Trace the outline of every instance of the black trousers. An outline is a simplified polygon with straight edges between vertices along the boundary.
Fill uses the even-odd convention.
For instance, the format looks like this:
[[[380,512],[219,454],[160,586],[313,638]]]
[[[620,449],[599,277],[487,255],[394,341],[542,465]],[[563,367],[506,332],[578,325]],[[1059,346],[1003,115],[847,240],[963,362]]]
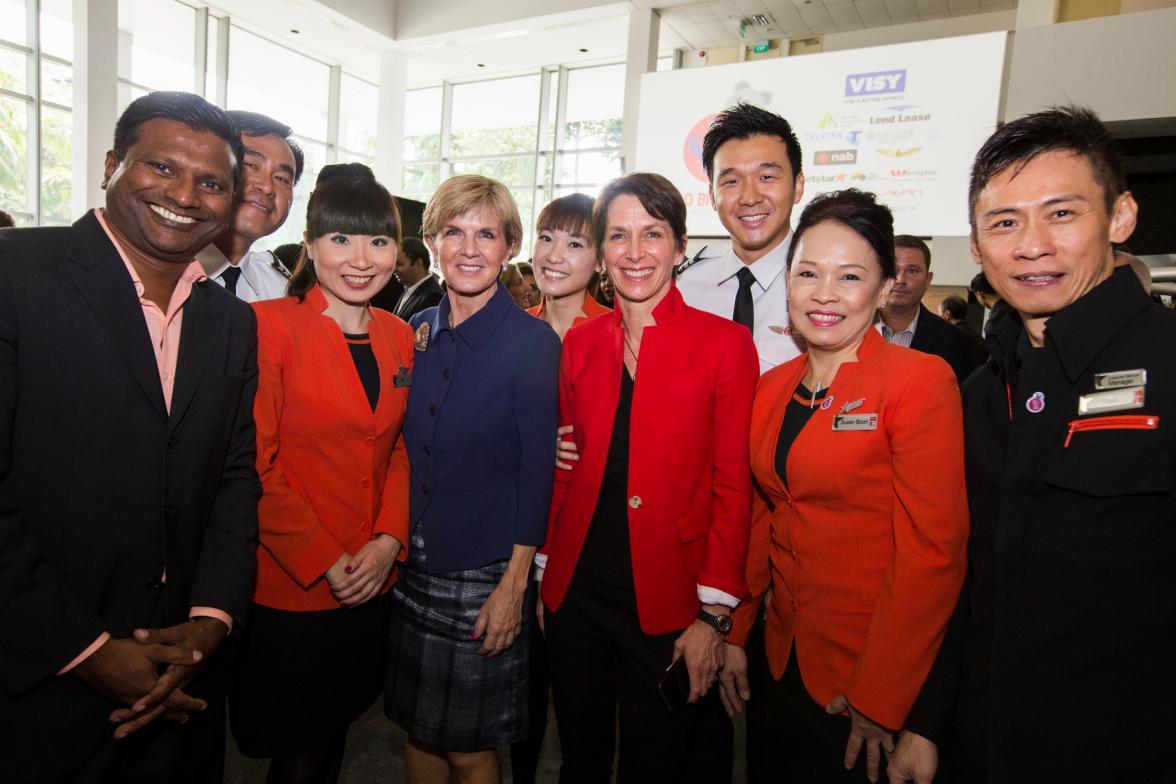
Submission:
[[[513,784],[535,784],[548,718],[548,697],[550,688],[545,636],[536,629],[530,636],[530,654],[528,730],[527,738],[512,744],[510,748]],[[534,601],[538,601],[538,582],[532,582],[529,590],[534,591]]]
[[[580,587],[574,582],[558,612],[547,611],[545,620],[551,683],[563,757],[560,784],[594,784],[610,782],[619,726],[618,784],[647,784],[689,782],[723,784],[731,780],[732,740],[730,725],[714,688],[705,699],[671,715],[661,700],[656,686],[672,659],[674,642],[680,634],[646,635],[640,628],[634,600],[627,602]]]
[[[801,679],[793,647],[783,676],[778,682],[768,674],[765,688],[752,692],[752,701],[763,700],[759,714],[764,724],[762,738],[771,738],[772,742],[761,746],[757,767],[761,780],[787,784],[863,784],[866,780],[866,756],[864,746],[853,769],[847,771],[843,764],[846,746],[851,728],[851,720],[846,716],[828,714],[808,693]],[[879,771],[879,781],[886,781],[886,757],[882,753]]]

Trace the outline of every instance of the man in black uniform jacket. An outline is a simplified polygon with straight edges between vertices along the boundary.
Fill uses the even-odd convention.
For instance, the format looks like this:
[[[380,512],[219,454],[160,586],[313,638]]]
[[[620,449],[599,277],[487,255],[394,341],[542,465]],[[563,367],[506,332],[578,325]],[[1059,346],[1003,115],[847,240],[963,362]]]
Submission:
[[[11,229],[0,234],[0,729],[0,780],[170,782],[189,769],[176,761],[193,730],[203,730],[201,684],[193,678],[244,614],[253,586],[258,493],[252,408],[257,379],[255,320],[249,306],[205,278],[194,255],[226,227],[241,159],[239,132],[224,112],[192,94],[155,92],[132,103],[119,120],[105,169],[106,207],[86,214],[70,228]]]
[[[1114,270],[1111,243],[1128,239],[1138,215],[1113,140],[1092,112],[1066,107],[1024,117],[999,128],[978,153],[971,178],[972,248],[991,283],[1012,308],[989,332],[992,361],[969,379],[963,390],[968,489],[972,523],[969,574],[955,618],[893,761],[891,781],[926,781],[936,741],[942,741],[943,763],[937,782],[1176,782],[1176,665],[1176,500],[1173,496],[1173,426],[1176,422],[1176,316],[1150,301],[1129,269]]]

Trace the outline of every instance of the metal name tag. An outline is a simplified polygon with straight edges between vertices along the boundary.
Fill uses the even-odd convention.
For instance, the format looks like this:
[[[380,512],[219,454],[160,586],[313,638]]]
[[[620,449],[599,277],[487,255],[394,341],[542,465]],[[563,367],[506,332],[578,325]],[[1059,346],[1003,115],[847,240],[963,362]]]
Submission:
[[[1142,408],[1144,404],[1145,386],[1136,386],[1131,388],[1116,389],[1084,395],[1079,398],[1078,409],[1078,414],[1083,415]]]
[[[1111,390],[1146,385],[1147,374],[1145,369],[1130,370],[1102,373],[1096,374],[1094,378],[1094,386],[1096,390]]]
[[[863,413],[861,414],[840,414],[833,417],[832,429],[835,431],[873,431],[877,429],[878,421],[878,413]]]

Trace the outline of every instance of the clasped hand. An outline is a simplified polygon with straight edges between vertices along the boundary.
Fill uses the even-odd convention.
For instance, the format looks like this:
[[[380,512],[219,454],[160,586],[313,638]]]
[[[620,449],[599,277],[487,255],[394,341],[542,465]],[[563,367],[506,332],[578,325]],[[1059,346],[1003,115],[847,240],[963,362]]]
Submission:
[[[392,535],[380,534],[364,545],[354,557],[345,552],[325,574],[333,595],[344,607],[357,607],[377,596],[384,585],[401,549],[401,543]]]

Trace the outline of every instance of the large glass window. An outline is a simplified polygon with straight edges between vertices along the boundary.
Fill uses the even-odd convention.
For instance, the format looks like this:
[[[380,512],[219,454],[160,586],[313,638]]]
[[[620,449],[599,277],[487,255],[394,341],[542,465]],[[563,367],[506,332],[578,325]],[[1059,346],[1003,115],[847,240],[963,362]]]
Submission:
[[[379,95],[377,86],[343,72],[340,79],[339,121],[338,144],[340,148],[339,160],[356,160],[370,164],[376,153],[376,145]]]
[[[227,108],[248,110],[262,113],[291,126],[299,136],[324,142],[328,139],[328,121],[330,66],[232,25],[230,29]]]
[[[146,90],[193,91],[196,87],[196,12],[194,8],[171,0],[119,0],[119,23],[121,55],[119,59],[119,108],[124,107]]]
[[[453,89],[452,129],[450,155],[454,158],[475,157],[534,151],[536,146],[539,101],[540,75],[534,75],[456,85]]]

